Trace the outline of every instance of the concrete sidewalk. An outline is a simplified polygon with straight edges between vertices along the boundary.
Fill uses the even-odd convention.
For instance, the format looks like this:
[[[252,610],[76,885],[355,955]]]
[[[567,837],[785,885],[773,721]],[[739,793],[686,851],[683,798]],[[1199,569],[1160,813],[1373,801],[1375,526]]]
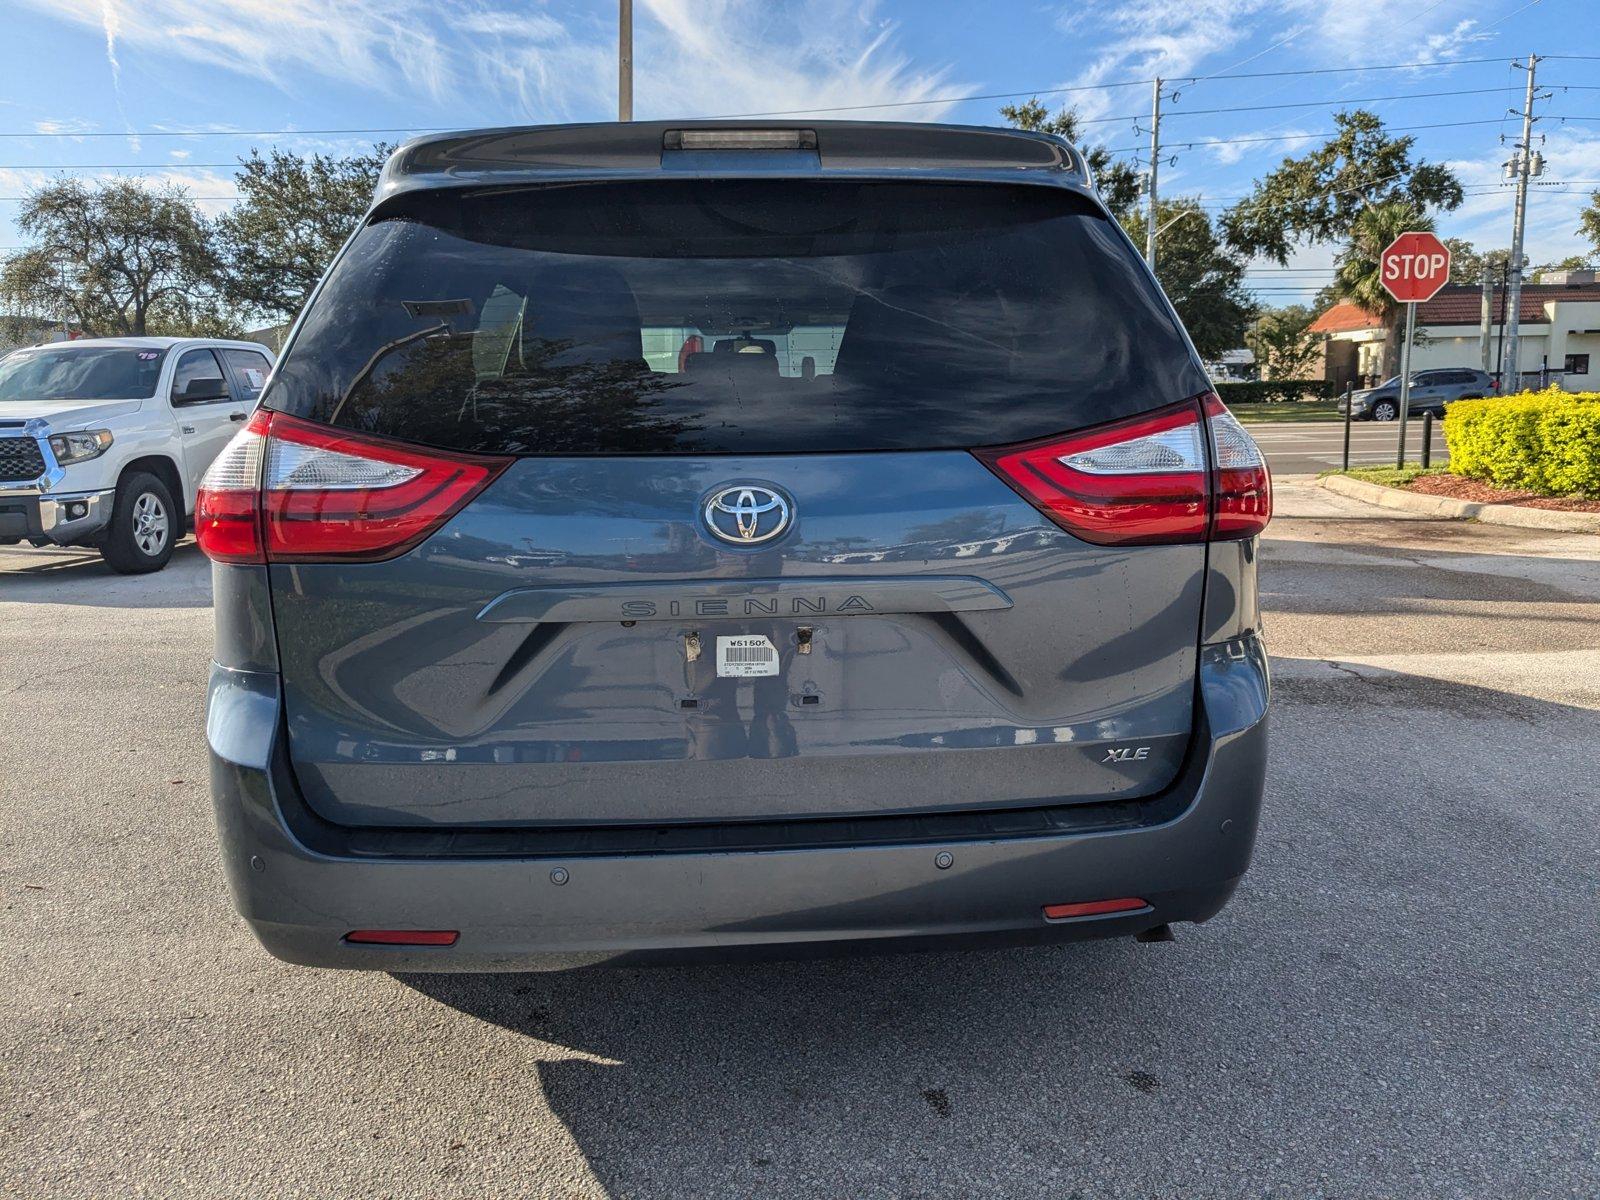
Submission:
[[[1600,534],[1600,513],[1562,511],[1509,504],[1482,503],[1414,492],[1339,475],[1327,475],[1315,480],[1319,486],[1359,501],[1403,512],[1452,519],[1473,519],[1484,523],[1538,530]]]

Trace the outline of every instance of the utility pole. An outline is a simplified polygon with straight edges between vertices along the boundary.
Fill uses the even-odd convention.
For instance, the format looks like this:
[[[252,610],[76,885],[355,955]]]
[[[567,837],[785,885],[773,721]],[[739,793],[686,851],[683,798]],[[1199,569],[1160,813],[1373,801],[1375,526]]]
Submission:
[[[1520,302],[1523,274],[1523,250],[1530,174],[1535,166],[1532,144],[1533,106],[1535,100],[1537,55],[1530,53],[1526,64],[1527,82],[1522,117],[1522,132],[1512,163],[1515,169],[1516,187],[1513,235],[1510,256],[1507,299],[1508,319],[1506,366],[1512,385],[1508,388],[1504,379],[1501,383],[1501,394],[1509,394],[1520,389]]]
[[[1155,271],[1157,238],[1158,171],[1160,158],[1160,121],[1162,81],[1158,76],[1153,82],[1150,154],[1148,180],[1148,205],[1145,257],[1150,270]]]
[[[618,121],[627,122],[633,120],[633,0],[619,0],[618,68],[619,72]]]
[[[1491,265],[1486,261],[1483,266],[1481,276],[1480,341],[1481,345],[1481,365],[1484,373],[1488,375],[1491,361],[1491,342],[1493,318],[1493,275]]]

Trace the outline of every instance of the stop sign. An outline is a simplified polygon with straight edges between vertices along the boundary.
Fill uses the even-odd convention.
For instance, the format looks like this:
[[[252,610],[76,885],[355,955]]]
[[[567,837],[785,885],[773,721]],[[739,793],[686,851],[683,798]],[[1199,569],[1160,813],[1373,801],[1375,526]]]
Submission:
[[[1383,252],[1380,258],[1380,278],[1382,285],[1398,302],[1421,302],[1432,298],[1448,280],[1451,257],[1449,249],[1434,234],[1426,232],[1406,232],[1399,235]]]

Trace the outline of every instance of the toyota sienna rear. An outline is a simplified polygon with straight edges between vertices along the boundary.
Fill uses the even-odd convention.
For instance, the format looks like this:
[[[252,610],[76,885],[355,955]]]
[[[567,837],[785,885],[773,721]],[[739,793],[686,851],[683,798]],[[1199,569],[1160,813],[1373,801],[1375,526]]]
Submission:
[[[1270,514],[1269,480],[1258,448],[1217,399],[1169,303],[1095,191],[1081,156],[1056,137],[928,125],[640,123],[489,131],[412,141],[389,160],[372,209],[306,306],[253,417],[204,480],[196,529],[214,565],[217,641],[206,723],[224,862],[238,908],[270,952],[300,964],[404,970],[520,969],[665,956],[1148,935],[1219,912],[1248,864],[1261,803],[1268,685],[1256,602],[1256,540]]]

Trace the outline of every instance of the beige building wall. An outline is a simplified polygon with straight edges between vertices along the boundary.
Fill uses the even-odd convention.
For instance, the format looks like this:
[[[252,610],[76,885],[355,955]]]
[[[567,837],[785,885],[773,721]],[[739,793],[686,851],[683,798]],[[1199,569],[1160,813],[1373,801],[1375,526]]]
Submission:
[[[1520,325],[1520,370],[1525,375],[1534,375],[1548,363],[1552,381],[1571,391],[1600,391],[1600,301],[1549,301],[1544,306],[1545,321]],[[1482,366],[1480,329],[1475,326],[1421,326],[1419,342],[1412,350],[1412,369],[1419,370],[1448,367],[1477,368]],[[1381,369],[1386,330],[1375,328],[1330,334],[1328,340],[1354,344],[1361,375],[1376,377]],[[1501,353],[1501,330],[1497,323],[1490,331],[1488,369],[1493,372]],[[1587,373],[1562,374],[1569,354],[1580,367],[1587,355]],[[1505,375],[1511,378],[1512,364],[1504,363]]]

